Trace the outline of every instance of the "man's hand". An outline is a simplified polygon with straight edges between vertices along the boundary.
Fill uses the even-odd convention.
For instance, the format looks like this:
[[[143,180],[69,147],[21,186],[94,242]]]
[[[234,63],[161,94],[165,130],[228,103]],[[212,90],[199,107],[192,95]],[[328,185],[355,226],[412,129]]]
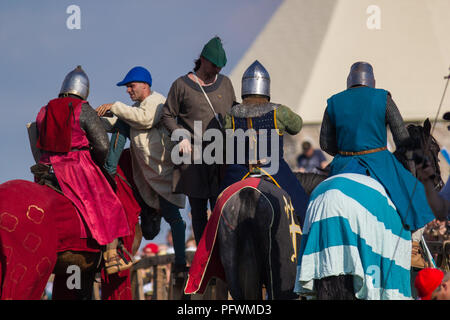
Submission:
[[[192,151],[192,147],[190,141],[187,139],[183,139],[179,144],[179,151],[183,154],[190,154]]]
[[[110,112],[111,106],[114,104],[110,103],[108,104],[104,104],[100,106],[96,109],[96,111],[99,117],[104,116],[109,110]]]

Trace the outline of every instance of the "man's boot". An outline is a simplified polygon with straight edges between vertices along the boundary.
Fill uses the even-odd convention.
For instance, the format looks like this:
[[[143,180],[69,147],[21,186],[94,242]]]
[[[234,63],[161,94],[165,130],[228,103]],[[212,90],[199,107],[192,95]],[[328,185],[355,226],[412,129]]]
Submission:
[[[428,267],[428,264],[423,257],[422,253],[422,249],[419,242],[415,241],[412,241],[411,263],[411,267],[422,269]]]
[[[123,253],[117,250],[119,243],[118,239],[115,239],[114,241],[106,245],[106,250],[103,254],[104,259],[105,263],[105,270],[107,274],[111,274],[126,270],[132,267],[133,263],[132,259],[127,259]]]

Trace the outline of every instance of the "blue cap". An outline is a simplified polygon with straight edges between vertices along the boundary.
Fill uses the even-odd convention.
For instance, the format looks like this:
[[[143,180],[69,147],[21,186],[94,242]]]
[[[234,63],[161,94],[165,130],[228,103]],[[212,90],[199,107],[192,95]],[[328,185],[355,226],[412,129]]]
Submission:
[[[117,86],[123,86],[129,83],[134,82],[144,82],[150,85],[151,87],[152,83],[152,78],[150,72],[146,69],[142,67],[138,66],[133,68],[128,72],[123,81],[117,83]]]

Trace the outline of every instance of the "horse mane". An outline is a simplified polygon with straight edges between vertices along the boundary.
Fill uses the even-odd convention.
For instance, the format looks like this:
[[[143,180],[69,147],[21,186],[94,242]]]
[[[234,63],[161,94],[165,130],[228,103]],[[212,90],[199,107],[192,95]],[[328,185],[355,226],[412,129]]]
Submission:
[[[328,175],[323,174],[311,173],[294,172],[295,175],[307,194],[310,195],[316,186],[323,181],[328,178]]]

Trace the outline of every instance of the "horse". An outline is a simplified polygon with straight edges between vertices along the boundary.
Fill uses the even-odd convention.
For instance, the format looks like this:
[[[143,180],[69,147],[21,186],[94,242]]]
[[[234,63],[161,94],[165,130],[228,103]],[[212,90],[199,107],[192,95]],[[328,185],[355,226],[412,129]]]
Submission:
[[[262,292],[263,286],[267,294],[264,298],[271,299],[295,299],[299,297],[293,292],[295,279],[298,249],[300,245],[301,229],[289,196],[284,190],[265,177],[250,177],[228,187],[220,194],[202,237],[192,264],[185,290],[187,294],[202,293],[208,281],[213,275],[226,280],[232,299],[258,300],[263,298]],[[324,180],[325,176],[297,173],[297,177],[306,190],[311,190],[318,182]]]
[[[80,239],[80,224],[83,223],[71,201],[60,193],[47,186],[24,180],[11,180],[0,185],[0,299],[27,300],[40,299],[50,275],[55,274],[52,299],[91,299],[95,274],[102,268],[102,249],[93,238]],[[132,190],[119,164],[116,180],[117,188],[116,193],[124,206],[131,234],[123,239],[124,248],[135,253],[139,247],[141,234],[139,230],[138,217],[141,209],[136,201]],[[131,299],[131,289],[129,283],[129,269],[119,273],[107,276],[103,271],[102,280],[102,299]]]
[[[304,226],[295,291],[300,294],[316,294],[318,299],[348,300],[361,299],[409,299],[411,295],[411,231],[404,228],[396,209],[382,185],[376,180],[367,175],[345,173],[328,178],[316,187],[311,195]],[[436,168],[435,184],[438,188],[442,183],[438,162],[439,147],[430,133],[430,124],[428,118],[422,126],[409,125],[408,129],[411,139],[415,161],[426,161]],[[406,167],[405,149],[399,149],[395,154],[400,162]]]

